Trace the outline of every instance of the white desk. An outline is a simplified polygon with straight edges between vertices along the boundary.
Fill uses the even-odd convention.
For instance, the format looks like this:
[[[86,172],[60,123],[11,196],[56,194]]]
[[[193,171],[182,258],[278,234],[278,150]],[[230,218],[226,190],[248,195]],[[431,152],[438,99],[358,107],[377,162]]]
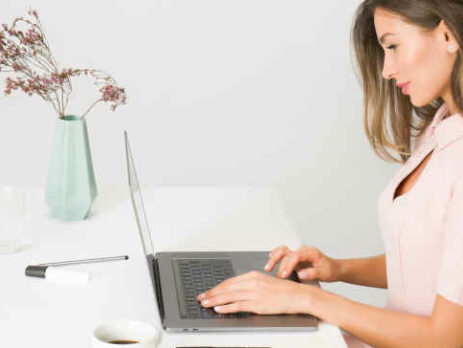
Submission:
[[[27,205],[29,216],[25,235],[33,240],[33,245],[15,254],[0,254],[0,328],[1,346],[11,348],[39,347],[56,348],[82,348],[91,346],[90,335],[92,328],[99,323],[122,318],[146,321],[160,328],[153,293],[136,225],[127,187],[117,188],[111,187],[101,190],[89,216],[85,221],[67,222],[49,219],[43,197],[43,189],[29,188]],[[287,218],[275,191],[269,188],[144,188],[143,193],[156,250],[270,250],[281,243],[293,248],[300,245],[299,240]],[[171,348],[180,345],[265,345],[273,347],[346,347],[339,328],[322,321],[317,332],[210,333],[162,333],[159,348]],[[129,261],[123,261],[72,267],[90,271],[93,279],[85,286],[60,285],[24,276],[24,268],[29,264],[118,255],[130,255]]]

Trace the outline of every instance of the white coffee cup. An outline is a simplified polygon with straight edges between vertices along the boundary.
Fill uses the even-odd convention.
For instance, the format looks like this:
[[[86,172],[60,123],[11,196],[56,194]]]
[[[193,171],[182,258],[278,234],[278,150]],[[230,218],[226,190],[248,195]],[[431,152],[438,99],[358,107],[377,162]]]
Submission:
[[[98,325],[93,331],[92,340],[92,348],[114,348],[119,347],[142,348],[155,348],[159,332],[151,325],[144,322],[128,320],[119,320]]]

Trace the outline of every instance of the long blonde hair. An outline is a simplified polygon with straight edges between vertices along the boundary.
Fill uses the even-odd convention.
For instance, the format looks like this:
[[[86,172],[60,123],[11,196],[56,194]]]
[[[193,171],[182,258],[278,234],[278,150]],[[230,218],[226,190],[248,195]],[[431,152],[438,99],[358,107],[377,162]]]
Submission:
[[[408,22],[428,30],[432,30],[443,20],[454,35],[460,47],[463,47],[463,1],[459,0],[364,0],[357,9],[351,31],[351,39],[357,62],[362,76],[364,96],[364,128],[368,139],[374,150],[383,160],[404,163],[411,155],[411,142],[413,137],[419,136],[426,127],[432,120],[436,111],[445,102],[440,97],[434,100],[430,104],[420,107],[414,107],[407,96],[403,95],[392,79],[384,79],[381,74],[384,61],[384,52],[378,41],[374,24],[374,12],[377,7],[395,12],[404,18]],[[454,100],[459,109],[463,111],[463,89],[461,52],[459,50],[451,76],[451,88]],[[393,157],[388,149],[400,155],[400,159]]]

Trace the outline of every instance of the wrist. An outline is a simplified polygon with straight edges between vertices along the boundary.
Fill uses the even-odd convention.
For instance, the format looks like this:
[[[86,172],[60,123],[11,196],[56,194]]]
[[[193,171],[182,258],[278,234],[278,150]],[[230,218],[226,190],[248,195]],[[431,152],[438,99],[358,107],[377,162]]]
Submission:
[[[346,271],[346,266],[342,259],[333,259],[335,274],[335,281],[343,281],[344,276]]]
[[[321,289],[316,286],[300,283],[294,283],[295,289],[294,297],[291,295],[289,306],[290,304],[290,309],[287,313],[294,314],[312,314],[311,311],[313,304],[317,299],[318,293]]]

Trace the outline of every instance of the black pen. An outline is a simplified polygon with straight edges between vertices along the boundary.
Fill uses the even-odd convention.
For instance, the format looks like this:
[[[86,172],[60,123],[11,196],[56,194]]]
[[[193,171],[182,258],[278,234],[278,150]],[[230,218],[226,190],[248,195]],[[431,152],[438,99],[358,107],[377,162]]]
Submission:
[[[39,264],[36,266],[64,266],[78,264],[96,263],[101,262],[105,262],[121,260],[128,260],[130,256],[124,255],[122,256],[106,257],[102,258],[84,259],[80,260],[66,261],[51,263],[47,263]]]

